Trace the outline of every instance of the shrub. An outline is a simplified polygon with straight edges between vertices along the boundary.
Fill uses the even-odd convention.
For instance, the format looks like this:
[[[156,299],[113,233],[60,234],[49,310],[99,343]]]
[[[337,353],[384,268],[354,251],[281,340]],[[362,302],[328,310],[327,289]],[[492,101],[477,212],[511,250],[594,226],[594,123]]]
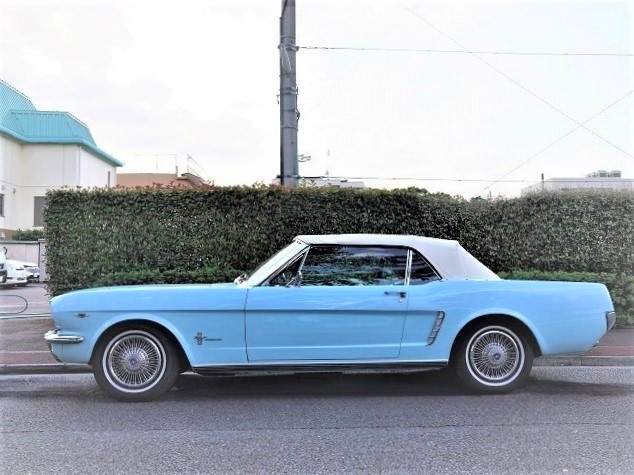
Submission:
[[[261,186],[217,188],[205,190],[160,188],[140,189],[55,190],[48,193],[45,214],[49,291],[55,295],[75,289],[98,285],[106,275],[119,273],[189,271],[208,268],[235,269],[236,274],[253,269],[298,234],[367,233],[412,234],[459,240],[466,249],[495,271],[507,271],[520,268],[535,268],[542,271],[583,271],[634,274],[634,192],[593,192],[547,193],[520,198],[490,202],[478,200],[470,202],[443,194],[431,194],[421,190],[361,190],[334,188],[288,188]]]
[[[94,287],[105,286],[115,286],[145,284],[179,284],[202,283],[209,283],[232,282],[240,273],[230,269],[207,268],[203,268],[189,271],[185,270],[170,270],[161,272],[156,270],[147,270],[127,272],[118,272],[106,274],[102,276],[94,282]]]
[[[634,275],[634,192],[595,191],[536,193],[520,198],[496,201],[482,205],[475,225],[476,231],[475,236],[484,252],[483,260],[492,268],[498,271],[509,271],[515,269],[535,269],[546,271],[616,272]]]
[[[45,237],[44,230],[42,229],[37,229],[25,230],[19,229],[14,231],[12,235],[12,240],[21,241],[36,241]]]

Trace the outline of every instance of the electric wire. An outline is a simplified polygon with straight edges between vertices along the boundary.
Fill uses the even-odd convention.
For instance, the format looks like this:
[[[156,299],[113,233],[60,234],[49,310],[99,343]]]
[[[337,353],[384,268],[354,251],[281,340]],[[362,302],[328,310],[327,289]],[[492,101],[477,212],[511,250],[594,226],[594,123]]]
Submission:
[[[397,177],[375,176],[345,176],[323,175],[310,176],[298,175],[298,178],[308,180],[337,180],[341,181],[354,180],[367,180],[371,181],[375,180],[386,181],[409,181],[432,182],[468,182],[481,183],[490,182],[490,179],[471,179],[449,178],[433,178],[411,177]],[[582,178],[577,179],[565,179],[560,180],[554,179],[549,179],[547,183],[614,183],[614,180],[601,180]],[[508,180],[500,180],[497,182],[506,183],[539,183],[539,180],[512,179]]]
[[[631,90],[620,98],[604,108],[585,121],[581,124],[575,127],[560,137],[538,151],[523,161],[506,173],[499,179],[492,182],[481,191],[485,191],[495,184],[500,182],[505,178],[535,158],[543,153],[580,128],[592,120],[617,104],[632,94],[634,90]]]
[[[634,53],[607,53],[603,52],[593,53],[543,52],[500,51],[468,50],[432,49],[404,48],[367,47],[327,46],[299,46],[298,44],[297,49],[312,50],[347,51],[389,52],[437,53],[472,54],[497,55],[532,56],[576,57],[634,57]]]
[[[600,139],[626,155],[634,159],[633,155],[587,127],[556,106],[537,94],[484,59],[474,52],[470,50],[465,46],[431,23],[425,18],[412,9],[400,3],[403,8],[456,45],[466,52],[470,54],[481,62],[537,99],[549,107],[591,133]]]

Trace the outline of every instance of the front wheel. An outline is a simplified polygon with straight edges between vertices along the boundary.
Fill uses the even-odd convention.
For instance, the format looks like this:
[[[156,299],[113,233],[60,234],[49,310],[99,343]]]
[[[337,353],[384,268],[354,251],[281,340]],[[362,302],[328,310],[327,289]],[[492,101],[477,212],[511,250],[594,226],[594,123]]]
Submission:
[[[95,378],[102,389],[114,398],[125,401],[147,401],[157,398],[169,390],[174,383],[179,373],[179,360],[178,353],[171,342],[160,332],[151,327],[143,325],[137,325],[130,328],[121,328],[107,333],[100,341],[96,349],[93,365]]]
[[[533,352],[530,345],[522,334],[502,325],[491,325],[477,329],[465,337],[460,344],[454,356],[456,372],[462,381],[470,388],[479,392],[492,393],[500,393],[509,392],[521,386],[526,382],[532,366],[533,358]]]

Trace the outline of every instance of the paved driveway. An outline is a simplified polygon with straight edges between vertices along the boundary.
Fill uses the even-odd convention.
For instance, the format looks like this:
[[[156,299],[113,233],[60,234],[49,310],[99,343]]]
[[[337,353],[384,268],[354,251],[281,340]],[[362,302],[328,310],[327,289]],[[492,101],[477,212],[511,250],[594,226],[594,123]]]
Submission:
[[[49,307],[46,285],[42,283],[36,283],[21,287],[0,287],[0,318],[3,316],[15,315],[50,314],[50,305]]]

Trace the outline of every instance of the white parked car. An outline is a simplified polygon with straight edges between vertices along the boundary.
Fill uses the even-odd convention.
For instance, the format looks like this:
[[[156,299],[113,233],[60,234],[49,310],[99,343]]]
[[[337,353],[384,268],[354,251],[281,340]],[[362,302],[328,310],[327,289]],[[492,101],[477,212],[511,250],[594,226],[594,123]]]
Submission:
[[[6,272],[5,266],[6,262],[6,258],[4,250],[0,247],[0,287],[6,282],[7,270]]]
[[[28,276],[22,262],[9,259],[7,259],[4,265],[4,267],[7,273],[5,282],[0,284],[0,286],[8,287],[15,286],[26,286],[28,283]]]
[[[38,264],[31,262],[21,262],[27,274],[27,281],[30,283],[36,283],[40,281],[40,270]]]

